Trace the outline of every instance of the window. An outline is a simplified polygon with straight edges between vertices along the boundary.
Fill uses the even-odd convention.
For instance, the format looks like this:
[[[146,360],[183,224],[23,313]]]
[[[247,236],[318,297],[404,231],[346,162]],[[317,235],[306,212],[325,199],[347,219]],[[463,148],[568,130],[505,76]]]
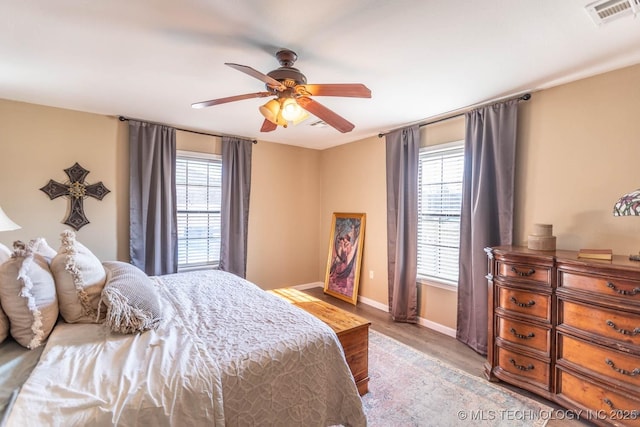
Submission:
[[[221,225],[221,176],[222,164],[220,156],[200,153],[179,152],[177,153],[176,168],[177,212],[178,242],[178,270],[206,267],[217,267],[220,259]]]
[[[418,232],[418,277],[457,286],[459,254],[461,202],[462,198],[462,179],[464,163],[464,141],[459,141],[454,143],[422,148],[419,155]]]

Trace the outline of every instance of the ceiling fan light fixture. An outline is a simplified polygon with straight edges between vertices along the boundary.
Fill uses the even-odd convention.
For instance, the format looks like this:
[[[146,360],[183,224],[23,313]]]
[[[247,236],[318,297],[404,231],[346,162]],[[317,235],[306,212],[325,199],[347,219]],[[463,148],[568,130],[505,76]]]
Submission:
[[[302,111],[298,118],[292,122],[295,126],[296,125],[310,117],[309,113],[305,112],[307,111],[302,110]]]
[[[279,124],[277,120],[280,112],[281,107],[280,102],[276,99],[272,99],[266,103],[262,106],[258,107],[260,112],[266,119],[275,124]]]
[[[297,59],[297,54],[287,49],[282,49],[275,54],[281,67],[266,74],[246,65],[231,63],[224,64],[263,82],[266,86],[267,91],[232,96],[204,101],[192,104],[192,108],[202,108],[241,100],[276,96],[258,108],[264,118],[260,132],[271,132],[279,126],[286,127],[291,124],[298,124],[312,115],[342,133],[351,132],[355,125],[311,97],[319,96],[342,97],[371,98],[371,91],[362,83],[308,84],[305,76],[293,65]],[[604,0],[608,1],[622,1],[620,0]]]
[[[288,123],[287,120],[284,119],[282,115],[282,111],[281,110],[276,119],[276,124],[285,127],[283,128],[287,128],[288,127]]]
[[[302,116],[304,116],[305,111],[298,105],[297,101],[293,98],[288,98],[283,101],[282,106],[282,116],[285,120],[290,121],[295,123],[299,122]]]

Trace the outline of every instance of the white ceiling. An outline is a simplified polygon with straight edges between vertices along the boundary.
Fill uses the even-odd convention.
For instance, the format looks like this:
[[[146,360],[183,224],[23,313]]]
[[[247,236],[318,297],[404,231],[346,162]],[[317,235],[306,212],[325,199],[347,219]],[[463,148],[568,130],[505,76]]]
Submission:
[[[630,16],[596,27],[584,7],[592,0],[180,0],[0,0],[0,98],[15,100],[115,116],[122,115],[193,130],[234,135],[318,149],[346,143],[492,99],[543,88],[640,62],[640,18]],[[279,66],[273,54],[280,48],[291,48],[300,56],[296,64],[311,83],[363,83],[372,90],[372,99],[320,97],[314,98],[355,124],[353,132],[342,134],[330,127],[309,126],[317,120],[312,117],[296,126],[267,133],[258,132],[263,120],[257,108],[268,99],[250,99],[197,110],[190,107],[193,102],[266,90],[262,82],[224,65],[225,61],[247,65],[265,73]]]

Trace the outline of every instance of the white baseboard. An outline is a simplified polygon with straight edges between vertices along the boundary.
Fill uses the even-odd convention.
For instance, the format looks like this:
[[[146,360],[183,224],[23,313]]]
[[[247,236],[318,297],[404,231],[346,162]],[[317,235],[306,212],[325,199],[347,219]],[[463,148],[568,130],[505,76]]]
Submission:
[[[456,330],[454,329],[420,317],[417,321],[420,325],[454,338],[456,337]],[[364,304],[388,313],[389,311],[388,305],[362,296],[358,296],[358,301]],[[324,288],[324,282],[314,282],[310,283],[293,286],[294,289],[303,290],[319,287]]]
[[[358,301],[362,303],[370,306],[383,311],[387,313],[389,312],[389,308],[387,304],[384,304],[368,298],[362,296],[358,296]]]
[[[418,322],[420,325],[436,331],[451,337],[456,338],[456,330],[454,329],[423,318],[419,317]]]
[[[311,282],[313,283],[304,284],[293,286],[292,287],[292,288],[300,290],[304,290],[313,288],[318,287],[324,287],[324,283],[320,282]]]

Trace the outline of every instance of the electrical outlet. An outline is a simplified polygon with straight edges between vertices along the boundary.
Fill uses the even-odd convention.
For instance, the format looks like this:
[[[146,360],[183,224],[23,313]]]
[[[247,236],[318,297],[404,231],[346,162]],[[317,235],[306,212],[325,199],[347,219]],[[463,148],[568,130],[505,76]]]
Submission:
[[[374,279],[374,272],[375,271],[371,270],[369,272],[369,277],[370,279]]]

